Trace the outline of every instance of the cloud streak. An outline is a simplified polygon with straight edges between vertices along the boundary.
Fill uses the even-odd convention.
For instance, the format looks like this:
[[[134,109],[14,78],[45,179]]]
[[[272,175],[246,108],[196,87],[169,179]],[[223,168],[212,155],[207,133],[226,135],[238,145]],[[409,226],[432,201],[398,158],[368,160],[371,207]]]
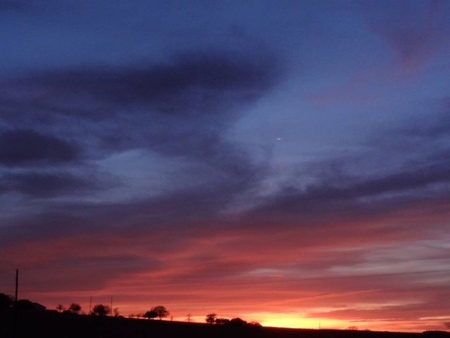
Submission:
[[[6,131],[0,134],[0,165],[10,167],[14,167],[40,165],[52,165],[65,164],[76,161],[80,157],[80,153],[76,146],[51,135],[47,135],[41,134],[32,130],[13,130],[11,131]]]

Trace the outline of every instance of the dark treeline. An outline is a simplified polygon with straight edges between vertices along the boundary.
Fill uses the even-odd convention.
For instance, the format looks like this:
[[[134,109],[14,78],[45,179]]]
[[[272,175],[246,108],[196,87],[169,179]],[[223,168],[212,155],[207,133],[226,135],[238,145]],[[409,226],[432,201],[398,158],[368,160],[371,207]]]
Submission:
[[[450,338],[450,334],[442,331],[429,331],[422,333],[402,333],[344,330],[318,330],[271,328],[263,327],[257,323],[249,323],[239,318],[226,319],[218,317],[213,313],[206,315],[205,323],[177,322],[157,320],[142,320],[142,318],[151,319],[168,317],[169,312],[165,307],[160,305],[152,308],[139,319],[112,315],[105,305],[99,304],[95,305],[91,311],[83,315],[81,307],[74,302],[67,308],[58,305],[55,310],[46,310],[44,306],[29,300],[20,300],[15,303],[10,296],[0,294],[0,338],[26,338],[30,337],[57,338],[128,338],[173,337],[185,337],[206,338],[212,337],[223,338],[227,337],[240,338],[370,338],[398,338],[443,337]]]

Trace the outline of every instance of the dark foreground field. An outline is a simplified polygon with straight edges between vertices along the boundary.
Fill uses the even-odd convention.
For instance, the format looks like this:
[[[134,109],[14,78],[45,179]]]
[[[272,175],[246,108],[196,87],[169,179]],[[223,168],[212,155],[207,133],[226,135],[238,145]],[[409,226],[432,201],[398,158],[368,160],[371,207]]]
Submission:
[[[355,338],[359,337],[372,338],[393,338],[450,337],[450,334],[434,332],[421,334],[417,333],[398,333],[363,331],[315,330],[268,328],[249,325],[236,327],[227,325],[214,325],[195,323],[189,323],[121,318],[63,314],[55,313],[22,314],[18,320],[17,330],[14,334],[14,317],[10,314],[3,314],[0,319],[0,338],[9,338],[41,337],[48,338],[126,338],[169,337],[193,337],[197,338],[224,337],[238,338],[243,337],[254,337],[269,338],[273,337],[290,338]]]

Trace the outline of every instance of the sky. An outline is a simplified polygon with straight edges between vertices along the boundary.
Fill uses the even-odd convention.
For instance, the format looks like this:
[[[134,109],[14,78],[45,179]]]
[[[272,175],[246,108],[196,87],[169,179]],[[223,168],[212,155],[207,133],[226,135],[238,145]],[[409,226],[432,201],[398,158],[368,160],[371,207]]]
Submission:
[[[14,294],[15,270],[20,269],[19,297],[41,303],[51,309],[76,302],[88,313],[90,304],[111,303],[124,315],[144,313],[157,304],[167,307],[174,319],[203,322],[207,313],[259,322],[265,326],[344,329],[351,326],[372,330],[405,331],[445,330],[444,323],[450,321],[450,207],[450,1],[441,0],[242,1],[46,0],[0,0],[0,292]]]

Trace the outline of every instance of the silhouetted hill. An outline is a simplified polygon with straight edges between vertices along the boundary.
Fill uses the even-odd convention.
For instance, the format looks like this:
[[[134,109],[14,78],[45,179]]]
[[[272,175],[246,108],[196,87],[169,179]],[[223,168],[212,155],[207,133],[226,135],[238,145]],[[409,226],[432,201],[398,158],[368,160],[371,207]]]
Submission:
[[[289,329],[260,327],[249,325],[237,327],[225,325],[214,325],[199,323],[172,322],[166,321],[108,317],[100,317],[84,315],[77,315],[48,312],[22,314],[18,320],[16,337],[13,334],[13,327],[14,317],[11,312],[1,314],[0,323],[0,338],[23,338],[33,337],[54,338],[130,338],[165,337],[187,337],[204,338],[208,337],[257,338],[376,338],[410,338],[433,337],[433,332],[425,334],[415,333],[400,333],[365,331],[323,330]],[[449,338],[450,334],[442,333]]]

